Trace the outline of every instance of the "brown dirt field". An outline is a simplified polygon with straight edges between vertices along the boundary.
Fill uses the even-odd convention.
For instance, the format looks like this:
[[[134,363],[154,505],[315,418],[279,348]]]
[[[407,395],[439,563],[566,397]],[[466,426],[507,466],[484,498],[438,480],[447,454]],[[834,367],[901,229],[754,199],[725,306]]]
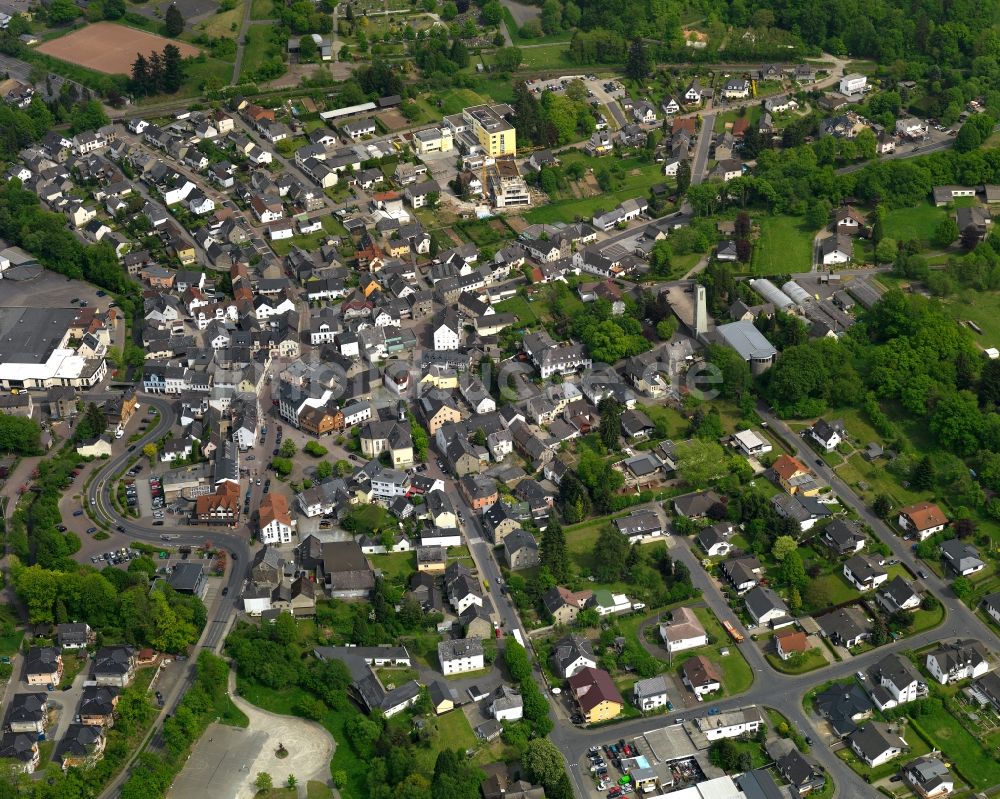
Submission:
[[[389,109],[379,113],[379,117],[382,122],[388,131],[394,131],[405,128],[410,126],[411,124],[402,114],[398,109]]]
[[[153,51],[161,52],[167,44],[174,44],[180,50],[182,57],[197,56],[200,51],[197,47],[181,41],[169,39],[141,30],[108,22],[99,22],[38,46],[38,51],[62,60],[108,74],[128,74],[138,52],[146,55]]]

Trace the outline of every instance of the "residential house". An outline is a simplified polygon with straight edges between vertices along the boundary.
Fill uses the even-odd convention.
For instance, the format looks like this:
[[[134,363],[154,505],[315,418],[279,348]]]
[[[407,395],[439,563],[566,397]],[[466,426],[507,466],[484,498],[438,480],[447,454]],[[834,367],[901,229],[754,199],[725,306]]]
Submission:
[[[106,740],[105,730],[102,726],[72,723],[69,726],[59,743],[57,758],[61,761],[63,770],[73,767],[84,768],[90,768],[103,757]]]
[[[893,652],[868,669],[870,695],[880,711],[913,701],[927,695],[927,686],[908,658]]]
[[[905,740],[900,737],[896,730],[888,725],[877,722],[870,722],[850,735],[848,741],[851,748],[858,757],[870,768],[875,768],[884,764],[897,757],[909,748]]]
[[[651,678],[636,681],[633,687],[633,702],[642,712],[648,712],[666,706],[668,701],[668,688],[666,679],[662,674]]]
[[[902,611],[915,611],[921,606],[921,598],[911,583],[902,576],[898,575],[883,586],[876,594],[876,599],[890,614]]]
[[[258,520],[259,536],[261,543],[265,545],[286,544],[291,543],[295,522],[290,513],[287,499],[282,493],[272,492],[265,495],[260,504],[258,512]]]
[[[794,656],[804,654],[809,648],[808,638],[804,632],[800,630],[785,629],[777,631],[774,636],[775,650],[781,660],[786,661]]]
[[[929,502],[923,502],[900,508],[898,516],[897,523],[905,532],[914,534],[921,541],[944,529],[948,522],[947,518],[938,506]]]
[[[733,532],[733,525],[728,522],[721,522],[704,528],[697,533],[695,540],[699,547],[710,557],[716,557],[728,555],[732,549],[730,538]]]
[[[127,687],[133,679],[138,663],[137,652],[129,646],[110,646],[101,648],[95,655],[91,674],[91,678],[96,685],[101,686]]]
[[[814,423],[809,429],[809,436],[827,452],[833,452],[841,442],[844,436],[844,428],[842,420],[836,420],[832,422],[828,422],[821,418]]]
[[[504,559],[511,571],[516,571],[533,567],[539,565],[539,553],[538,544],[533,536],[522,529],[518,529],[505,537],[503,542],[504,554]]]
[[[441,641],[438,645],[438,655],[442,673],[446,676],[482,670],[485,666],[482,640],[477,638],[458,639]]]
[[[593,593],[587,590],[575,593],[561,586],[555,586],[542,594],[542,602],[547,612],[552,618],[554,624],[566,626],[574,621],[581,610],[585,608]]]
[[[25,656],[24,677],[28,685],[56,685],[61,681],[63,670],[63,660],[60,650],[55,647],[45,646],[43,647],[31,647]]]
[[[961,680],[978,678],[989,670],[988,652],[979,641],[970,639],[956,639],[942,645],[927,654],[925,665],[930,674],[943,685]]]
[[[597,663],[592,646],[589,640],[575,634],[571,634],[555,642],[551,655],[553,668],[559,676],[565,679],[571,677],[583,669],[596,667]]]
[[[619,715],[624,707],[624,702],[617,688],[608,673],[595,667],[585,667],[568,678],[569,689],[573,698],[577,704],[586,723],[592,723],[610,720]]]
[[[688,686],[701,702],[704,695],[720,690],[722,686],[722,679],[716,665],[701,655],[695,655],[684,662],[682,666],[682,682]]]
[[[936,799],[950,795],[955,790],[955,780],[948,768],[937,756],[924,756],[912,761],[904,766],[902,770],[903,781],[922,799]]]
[[[839,555],[847,555],[860,552],[864,547],[867,539],[858,527],[857,523],[851,520],[836,519],[829,524],[823,532],[824,542]]]
[[[744,597],[744,604],[753,621],[759,626],[779,626],[790,622],[790,615],[787,605],[772,589],[758,585],[748,591]]]
[[[615,519],[613,523],[618,531],[632,542],[652,537],[657,537],[663,535],[663,527],[658,514],[652,510],[633,511],[627,516]]]
[[[942,543],[940,548],[943,560],[954,573],[961,576],[968,576],[984,569],[986,564],[980,559],[978,550],[970,544],[958,539],[952,539]]]
[[[11,695],[7,708],[5,724],[9,731],[16,733],[44,733],[47,729],[49,720],[48,713],[49,709],[47,695],[44,691],[43,692],[19,693]]]
[[[857,554],[846,560],[843,566],[844,577],[861,592],[873,591],[888,580],[888,574],[882,567],[883,558],[877,556],[869,556]]]
[[[659,633],[662,640],[670,654],[707,645],[707,634],[702,624],[693,610],[685,607],[674,609],[671,615],[671,623],[659,625]]]
[[[815,619],[816,623],[824,635],[834,644],[848,648],[857,646],[870,637],[871,629],[865,613],[856,606],[849,606],[831,611]]]

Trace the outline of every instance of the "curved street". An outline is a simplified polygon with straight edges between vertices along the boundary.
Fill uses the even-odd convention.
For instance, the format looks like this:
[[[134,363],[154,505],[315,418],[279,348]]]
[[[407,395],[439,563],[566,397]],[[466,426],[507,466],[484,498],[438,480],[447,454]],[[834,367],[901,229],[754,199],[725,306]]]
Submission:
[[[845,661],[834,663],[803,675],[785,675],[775,671],[752,641],[737,645],[753,671],[755,680],[748,691],[710,703],[723,711],[754,703],[779,710],[798,731],[815,739],[812,755],[828,772],[836,784],[834,797],[862,796],[871,788],[828,748],[820,731],[821,721],[806,713],[801,703],[805,692],[824,681],[849,678],[857,671],[867,668],[890,652],[919,648],[942,639],[940,628],[894,642]],[[705,714],[705,706],[650,716],[596,729],[579,728],[558,712],[554,701],[552,717],[556,725],[549,737],[566,757],[578,797],[592,796],[591,776],[581,770],[579,762],[588,748],[611,737],[633,737],[668,725],[675,718],[688,720]],[[233,562],[227,580],[228,596],[218,596],[197,649],[218,650],[234,614],[251,555],[248,530],[226,532],[211,528],[170,530],[172,544],[199,545],[206,541],[231,553]],[[92,512],[99,518],[121,528],[138,540],[159,544],[164,528],[153,528],[121,516],[111,503],[111,491],[116,478],[141,446],[163,437],[176,421],[172,401],[161,396],[143,395],[143,401],[160,412],[156,424],[135,443],[136,450],[124,452],[108,461],[88,487],[87,498]],[[455,481],[447,479],[446,491],[464,517],[463,525],[471,553],[507,634],[520,629],[530,650],[531,643],[507,594],[502,593],[501,573],[478,518],[459,493]],[[915,571],[918,567],[909,546],[891,531],[838,476],[821,462],[814,468],[893,551],[894,555]],[[924,584],[938,596],[947,611],[948,635],[986,640],[996,649],[1000,642],[936,575],[930,573]],[[694,585],[702,592],[702,601],[721,619],[739,623],[715,582],[708,576],[685,539],[668,539],[671,555],[689,567]],[[815,458],[793,431],[761,404],[757,411],[773,432],[782,438],[796,456],[813,464]],[[167,700],[163,713],[172,712],[192,677],[193,657],[187,674]],[[552,697],[548,684],[536,662],[534,676],[543,693]],[[114,797],[127,771],[102,796]],[[159,744],[158,726],[151,738],[151,747]]]

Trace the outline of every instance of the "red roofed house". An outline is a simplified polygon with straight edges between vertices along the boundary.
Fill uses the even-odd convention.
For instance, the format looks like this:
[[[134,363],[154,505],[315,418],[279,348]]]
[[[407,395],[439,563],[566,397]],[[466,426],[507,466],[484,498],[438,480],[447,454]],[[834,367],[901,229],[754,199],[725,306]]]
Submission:
[[[776,652],[783,661],[787,660],[794,655],[806,652],[809,648],[806,634],[800,630],[783,630],[776,633],[774,637]]]
[[[922,502],[900,509],[897,523],[903,530],[916,534],[919,540],[923,540],[944,529],[949,521],[941,509],[935,504],[927,502]]]

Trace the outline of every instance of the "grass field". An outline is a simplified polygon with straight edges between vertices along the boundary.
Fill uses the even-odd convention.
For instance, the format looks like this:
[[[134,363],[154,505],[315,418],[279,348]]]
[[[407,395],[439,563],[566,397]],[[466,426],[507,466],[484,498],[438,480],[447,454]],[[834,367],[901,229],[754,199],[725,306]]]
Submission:
[[[785,674],[802,674],[826,666],[828,662],[821,652],[816,648],[805,651],[800,659],[793,658],[788,661],[784,661],[775,653],[767,653],[765,657],[774,669]]]
[[[695,607],[694,611],[705,630],[711,643],[706,646],[685,651],[675,656],[672,665],[678,671],[687,659],[696,655],[702,655],[717,665],[720,670],[723,684],[722,695],[731,696],[747,691],[754,681],[753,671],[737,645],[733,644],[713,612],[709,608]],[[720,653],[724,650],[728,650],[728,654],[724,656]]]
[[[537,47],[521,48],[522,57],[521,62],[521,70],[543,70],[558,69],[572,65],[568,55],[568,48],[566,43],[543,44]]]
[[[514,45],[524,46],[524,45],[559,42],[568,42],[572,37],[573,31],[567,31],[552,35],[533,38],[527,38],[520,35],[519,28],[509,8],[503,7],[503,18],[506,24],[511,40]]]
[[[810,270],[812,266],[812,244],[815,231],[806,229],[800,219],[787,216],[765,216],[758,219],[761,231],[760,236],[755,244],[751,263],[753,273],[762,275],[785,274]]]
[[[912,724],[920,728],[931,740],[954,764],[961,776],[977,789],[983,789],[1000,784],[1000,763],[991,752],[987,751],[969,731],[963,723],[942,706],[912,720]],[[906,739],[912,745],[916,736],[911,736]]]
[[[625,177],[621,186],[609,192],[604,192],[592,197],[560,200],[534,208],[523,215],[524,219],[531,223],[573,222],[578,219],[589,220],[598,212],[610,210],[624,200],[639,197],[646,197],[651,186],[667,181],[658,164],[640,163],[637,158],[620,162],[625,170]],[[593,159],[588,162],[596,171],[601,168],[600,159]]]
[[[961,292],[953,297],[943,301],[945,305],[958,321],[972,320],[983,329],[982,335],[972,332],[974,339],[984,347],[998,346],[1000,339],[1000,292],[976,291],[969,289]]]
[[[713,130],[717,133],[723,132],[726,128],[727,124],[731,125],[736,119],[741,118],[741,114],[738,110],[730,110],[719,114],[716,116]],[[742,114],[743,117],[748,119],[751,125],[756,124],[759,120],[763,112],[762,106],[752,106]]]
[[[267,20],[273,18],[274,8],[274,0],[252,0],[251,13],[251,20]]]
[[[885,214],[884,227],[885,236],[901,241],[913,239],[918,240],[925,246],[929,243],[929,239],[938,223],[947,216],[947,211],[943,208],[936,207],[928,201],[914,207],[890,210]]]
[[[334,217],[324,217],[322,220],[323,226],[322,230],[303,235],[298,234],[289,239],[282,239],[271,242],[272,249],[280,256],[286,255],[295,246],[305,251],[317,250],[330,235],[342,235],[340,224]]]
[[[215,14],[197,25],[197,30],[203,32],[209,36],[232,38],[234,34],[238,32],[244,13],[246,3],[251,0],[238,0],[237,5],[231,10]]]
[[[380,569],[391,582],[405,582],[416,569],[416,554],[412,552],[389,553],[370,556],[374,569]]]
[[[280,49],[271,41],[271,26],[265,25],[252,25],[247,30],[244,56],[241,66],[240,81],[248,80],[269,58],[272,53]]]
[[[498,313],[512,312],[522,325],[529,326],[540,324],[543,320],[542,311],[546,309],[546,305],[536,302],[529,302],[524,296],[518,295],[498,303],[495,308]]]

